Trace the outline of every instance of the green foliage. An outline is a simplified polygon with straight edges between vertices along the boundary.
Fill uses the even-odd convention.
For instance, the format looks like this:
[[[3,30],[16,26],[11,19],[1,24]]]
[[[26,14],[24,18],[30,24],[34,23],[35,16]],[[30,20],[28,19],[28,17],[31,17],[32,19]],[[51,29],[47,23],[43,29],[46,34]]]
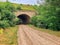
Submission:
[[[15,11],[15,7],[10,3],[7,3],[5,7],[6,9],[11,11],[11,12]]]
[[[0,28],[5,28],[10,26],[14,26],[15,24],[16,19],[14,22],[14,20],[16,17],[13,13],[8,10],[2,10],[4,11],[0,12],[1,13],[0,16]],[[7,12],[8,12],[8,13],[7,14]]]
[[[60,28],[60,4],[57,2],[60,2],[60,0],[47,0],[46,2],[48,3],[43,5],[37,6],[37,8],[35,8],[38,13],[38,16],[36,16],[32,17],[32,24],[38,27],[46,28],[54,30],[58,30],[59,32]],[[51,1],[51,2],[50,3],[50,1]],[[59,5],[56,5],[57,4]],[[33,21],[34,21],[34,22],[33,23]]]
[[[13,12],[19,9],[17,9],[18,7],[16,9],[14,5],[8,2],[4,3],[0,3],[0,28],[5,28],[13,26],[15,26],[18,21],[17,17],[15,16]],[[20,7],[19,6],[19,8],[20,8]]]
[[[17,10],[21,10],[21,8],[19,4],[17,7]]]
[[[46,24],[45,25],[46,21],[44,16],[36,16],[32,17],[31,21],[33,25],[38,26],[36,27],[46,28],[47,25]]]

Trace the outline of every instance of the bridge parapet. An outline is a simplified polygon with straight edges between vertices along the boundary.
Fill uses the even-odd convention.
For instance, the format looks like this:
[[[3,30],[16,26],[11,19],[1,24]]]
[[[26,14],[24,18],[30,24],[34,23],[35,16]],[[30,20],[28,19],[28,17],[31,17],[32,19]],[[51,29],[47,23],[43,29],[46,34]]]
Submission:
[[[22,14],[25,14],[29,16],[30,17],[31,17],[37,14],[35,11],[27,10],[22,10],[15,12],[15,15],[18,16]]]

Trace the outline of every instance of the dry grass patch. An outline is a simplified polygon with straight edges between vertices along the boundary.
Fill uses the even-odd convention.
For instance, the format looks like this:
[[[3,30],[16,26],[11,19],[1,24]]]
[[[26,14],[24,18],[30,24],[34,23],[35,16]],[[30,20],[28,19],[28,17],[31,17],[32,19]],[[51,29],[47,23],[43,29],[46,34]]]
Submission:
[[[0,45],[17,45],[17,28],[18,30],[17,26],[15,27],[11,27],[3,31],[5,32],[2,34],[0,34]]]

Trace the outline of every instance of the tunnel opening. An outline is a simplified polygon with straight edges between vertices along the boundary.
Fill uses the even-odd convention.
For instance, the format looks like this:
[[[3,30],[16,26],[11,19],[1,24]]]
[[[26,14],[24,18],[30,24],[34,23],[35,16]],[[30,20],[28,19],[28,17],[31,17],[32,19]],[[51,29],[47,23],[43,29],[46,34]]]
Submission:
[[[30,22],[30,17],[26,14],[22,14],[17,17],[22,21],[18,24],[29,24]]]

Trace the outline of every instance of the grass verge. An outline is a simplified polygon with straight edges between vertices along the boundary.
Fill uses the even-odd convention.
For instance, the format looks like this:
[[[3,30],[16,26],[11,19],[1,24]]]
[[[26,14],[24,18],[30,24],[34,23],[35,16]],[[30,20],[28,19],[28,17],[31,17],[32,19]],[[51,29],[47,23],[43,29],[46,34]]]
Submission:
[[[36,27],[32,25],[29,25],[30,27],[36,29],[34,30],[39,30],[43,32],[50,33],[48,34],[54,35],[58,37],[60,37],[60,31],[53,31],[48,29],[44,29]]]
[[[35,11],[35,10],[32,5],[21,5],[21,9],[24,10],[30,10]]]
[[[5,31],[1,34],[0,35],[0,45],[17,45],[17,32],[18,26],[14,26],[16,27],[9,27],[8,29],[4,30]]]

